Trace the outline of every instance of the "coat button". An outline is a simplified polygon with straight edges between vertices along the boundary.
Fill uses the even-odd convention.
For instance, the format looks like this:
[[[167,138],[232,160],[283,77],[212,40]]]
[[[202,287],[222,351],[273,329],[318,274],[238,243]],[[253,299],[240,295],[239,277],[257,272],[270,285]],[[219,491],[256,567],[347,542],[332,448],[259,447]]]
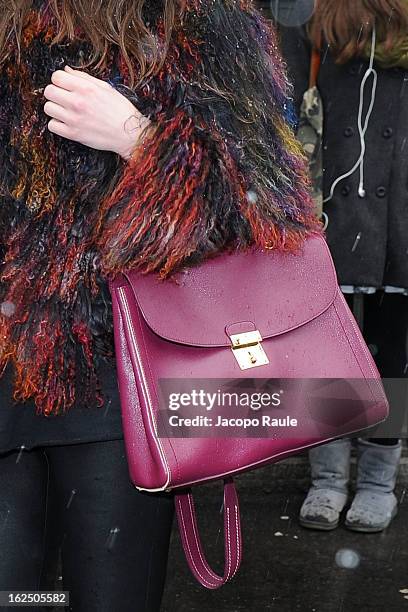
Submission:
[[[382,135],[383,135],[384,138],[389,139],[393,134],[393,129],[390,127],[386,127],[383,131]]]
[[[348,196],[350,192],[351,189],[349,185],[344,185],[341,189],[341,195],[346,196]]]
[[[379,186],[378,188],[377,186],[376,193],[377,197],[382,198],[384,198],[387,192],[386,188],[383,186]]]
[[[344,132],[344,136],[349,137],[350,137],[354,134],[354,130],[353,127],[349,126],[345,128]]]

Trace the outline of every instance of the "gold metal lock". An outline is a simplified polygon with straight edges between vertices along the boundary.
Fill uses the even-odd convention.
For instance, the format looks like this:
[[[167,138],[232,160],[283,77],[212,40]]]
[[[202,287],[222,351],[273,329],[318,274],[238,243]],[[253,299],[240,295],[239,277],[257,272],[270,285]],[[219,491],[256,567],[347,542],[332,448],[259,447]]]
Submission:
[[[238,334],[234,334],[230,336],[232,344],[232,351],[241,369],[244,370],[269,364],[268,358],[261,344],[262,340],[262,336],[258,330],[255,330]]]

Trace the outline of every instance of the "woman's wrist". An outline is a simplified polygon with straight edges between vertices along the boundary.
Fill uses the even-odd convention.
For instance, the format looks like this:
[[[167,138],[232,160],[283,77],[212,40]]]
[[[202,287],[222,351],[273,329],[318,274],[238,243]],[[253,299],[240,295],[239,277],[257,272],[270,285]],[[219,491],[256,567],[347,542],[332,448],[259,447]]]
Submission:
[[[146,129],[151,123],[149,119],[142,115],[131,115],[124,124],[124,128],[119,141],[114,151],[122,158],[127,161],[131,158],[133,153],[136,148],[143,140],[143,136]]]

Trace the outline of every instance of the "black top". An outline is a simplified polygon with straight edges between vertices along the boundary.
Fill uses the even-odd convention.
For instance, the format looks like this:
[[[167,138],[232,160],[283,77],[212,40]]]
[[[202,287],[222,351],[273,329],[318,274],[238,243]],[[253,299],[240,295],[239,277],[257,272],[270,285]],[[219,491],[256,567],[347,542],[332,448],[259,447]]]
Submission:
[[[41,446],[68,444],[119,439],[123,437],[119,396],[117,381],[116,369],[114,365],[103,363],[98,370],[105,398],[105,405],[101,407],[93,406],[82,408],[74,406],[64,414],[56,415],[47,417],[37,414],[34,402],[16,403],[12,401],[11,367],[7,368],[5,374],[0,379],[0,453],[21,448],[29,449]]]

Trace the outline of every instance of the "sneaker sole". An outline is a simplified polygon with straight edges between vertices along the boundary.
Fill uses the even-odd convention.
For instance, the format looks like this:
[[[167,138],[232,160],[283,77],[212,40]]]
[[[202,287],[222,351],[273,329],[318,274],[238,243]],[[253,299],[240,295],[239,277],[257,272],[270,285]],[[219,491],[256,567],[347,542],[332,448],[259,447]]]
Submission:
[[[339,520],[333,523],[324,523],[316,521],[309,520],[299,517],[299,522],[301,526],[309,529],[313,529],[323,531],[329,531],[333,530],[337,528],[339,524]]]

